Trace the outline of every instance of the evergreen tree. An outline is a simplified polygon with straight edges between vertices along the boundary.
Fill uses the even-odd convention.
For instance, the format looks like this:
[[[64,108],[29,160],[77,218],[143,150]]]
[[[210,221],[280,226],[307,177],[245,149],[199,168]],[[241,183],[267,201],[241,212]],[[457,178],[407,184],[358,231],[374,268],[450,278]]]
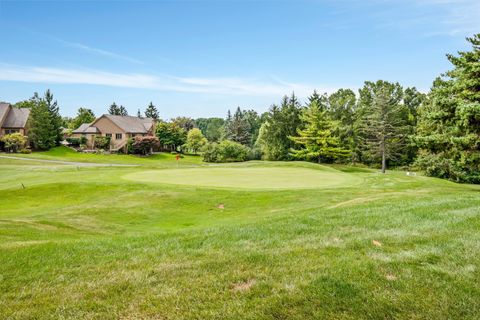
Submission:
[[[357,130],[358,129],[355,125],[356,113],[356,97],[354,92],[349,89],[340,89],[328,97],[328,108],[330,117],[338,123],[337,131],[342,147],[351,151],[351,160],[354,162],[358,160],[358,155],[359,151],[357,147],[359,144]]]
[[[53,95],[48,88],[44,96],[44,100],[48,107],[49,112],[51,120],[52,128],[52,134],[54,137],[55,144],[58,146],[63,139],[62,128],[63,120],[60,114],[58,104],[56,100],[54,100]]]
[[[113,102],[111,106],[108,109],[108,113],[111,115],[120,115],[120,110],[118,106],[117,106],[115,102]]]
[[[225,131],[226,135],[226,139],[237,142],[244,145],[249,145],[251,141],[251,134],[250,130],[251,130],[250,124],[241,109],[238,107],[232,118],[229,112],[230,121],[227,116],[227,118]]]
[[[447,55],[448,60],[453,64],[453,69],[445,74],[444,78],[438,78],[434,83],[427,100],[420,110],[416,141],[420,149],[417,163],[425,170],[428,175],[439,177],[461,182],[480,183],[480,67],[480,33],[466,40],[474,47],[471,51],[459,52],[458,56]]]
[[[289,138],[301,147],[301,149],[292,149],[291,152],[295,158],[306,160],[315,160],[319,163],[324,162],[331,162],[349,155],[349,151],[340,146],[340,139],[335,134],[336,124],[332,121],[325,108],[321,107],[318,99],[312,99],[308,107],[304,109],[300,117],[304,124],[303,129],[298,129],[298,136]]]
[[[153,104],[151,101],[150,103],[147,107],[145,111],[145,115],[147,118],[151,118],[157,121],[159,118],[159,113],[157,109]]]
[[[118,107],[118,113],[119,113],[118,115],[124,116],[128,116],[128,112],[124,106],[123,105],[120,105],[119,109]]]
[[[30,142],[35,149],[43,150],[47,150],[55,146],[56,144],[55,124],[52,121],[52,116],[49,107],[47,103],[44,99],[40,99],[36,93],[32,99],[33,103],[31,108],[30,119],[30,123],[29,138]]]
[[[265,120],[260,128],[257,143],[261,150],[264,158],[268,160],[287,160],[291,158],[289,151],[295,147],[295,142],[288,137],[296,136],[297,130],[301,125],[300,115],[302,111],[302,108],[298,100],[294,94],[290,98],[284,95],[280,106],[274,105],[271,107],[269,113],[265,116]]]
[[[362,89],[360,89],[360,104],[363,109],[360,130],[361,137],[363,138],[363,159],[372,162],[377,161],[381,158],[381,167],[382,173],[385,173],[388,160],[394,160],[398,158],[406,144],[406,139],[408,135],[408,125],[405,121],[404,114],[404,106],[402,103],[403,91],[401,86],[397,83],[391,83],[380,80],[374,83],[367,81]]]

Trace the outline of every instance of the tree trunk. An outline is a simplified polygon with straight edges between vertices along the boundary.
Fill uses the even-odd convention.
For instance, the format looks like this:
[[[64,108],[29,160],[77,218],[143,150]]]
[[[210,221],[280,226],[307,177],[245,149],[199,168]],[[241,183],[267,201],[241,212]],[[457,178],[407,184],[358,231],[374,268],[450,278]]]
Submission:
[[[385,143],[384,140],[381,144],[382,161],[382,168],[381,170],[383,174],[385,174],[386,168],[386,162],[385,147]]]

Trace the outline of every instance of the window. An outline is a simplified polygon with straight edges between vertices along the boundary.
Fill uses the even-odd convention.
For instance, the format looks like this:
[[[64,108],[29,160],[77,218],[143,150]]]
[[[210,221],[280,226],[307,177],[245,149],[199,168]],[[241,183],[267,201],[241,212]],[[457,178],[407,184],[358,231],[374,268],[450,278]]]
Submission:
[[[112,136],[112,134],[111,133],[108,133],[107,132],[106,137],[111,138]]]
[[[122,133],[116,133],[115,138],[117,140],[121,140],[122,138]]]
[[[21,132],[17,129],[5,129],[5,134],[11,134]]]

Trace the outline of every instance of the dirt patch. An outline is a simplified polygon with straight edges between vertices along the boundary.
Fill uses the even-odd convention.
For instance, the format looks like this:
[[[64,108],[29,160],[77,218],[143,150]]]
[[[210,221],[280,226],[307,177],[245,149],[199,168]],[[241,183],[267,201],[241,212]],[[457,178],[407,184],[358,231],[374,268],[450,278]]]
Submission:
[[[222,210],[225,209],[225,205],[223,204],[219,204],[217,207],[217,208]]]
[[[237,292],[244,292],[250,290],[253,285],[255,285],[256,281],[254,279],[250,279],[245,281],[239,282],[233,285],[232,290],[232,291]]]
[[[389,281],[395,281],[397,278],[395,275],[391,274],[386,274],[385,278]]]
[[[382,246],[382,243],[376,240],[372,240],[372,244],[375,246],[380,247]]]

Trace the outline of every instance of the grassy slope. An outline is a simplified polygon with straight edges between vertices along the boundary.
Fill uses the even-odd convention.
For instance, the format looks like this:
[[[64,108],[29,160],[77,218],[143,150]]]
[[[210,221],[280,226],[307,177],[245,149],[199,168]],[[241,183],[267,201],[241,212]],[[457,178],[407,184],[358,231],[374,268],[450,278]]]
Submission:
[[[58,147],[44,152],[37,152],[30,154],[8,154],[8,156],[14,156],[26,158],[49,160],[95,163],[131,164],[143,166],[166,167],[177,165],[174,154],[166,153],[161,153],[146,157],[140,157],[132,155],[116,154],[111,155],[95,154],[80,153],[66,147]],[[202,164],[201,157],[197,156],[185,156],[185,158],[181,159],[178,164],[179,166],[192,165],[198,165]]]
[[[335,167],[363,180],[361,185],[327,189],[260,191],[203,188],[145,183],[123,180],[118,177],[147,169],[141,168],[73,168],[69,166],[23,163],[0,159],[0,188],[1,192],[0,233],[0,318],[25,319],[33,318],[154,319],[190,318],[285,319],[324,318],[328,319],[389,318],[420,319],[443,318],[478,318],[480,314],[480,211],[480,188],[422,177],[408,177],[398,172],[383,176],[369,170]],[[176,166],[169,160],[160,160],[152,166],[165,167]],[[266,164],[270,167],[312,166],[308,164]],[[232,165],[236,168],[257,166],[258,162]],[[373,240],[380,241],[381,246],[372,245]],[[22,189],[18,182],[23,182],[27,189]]]

